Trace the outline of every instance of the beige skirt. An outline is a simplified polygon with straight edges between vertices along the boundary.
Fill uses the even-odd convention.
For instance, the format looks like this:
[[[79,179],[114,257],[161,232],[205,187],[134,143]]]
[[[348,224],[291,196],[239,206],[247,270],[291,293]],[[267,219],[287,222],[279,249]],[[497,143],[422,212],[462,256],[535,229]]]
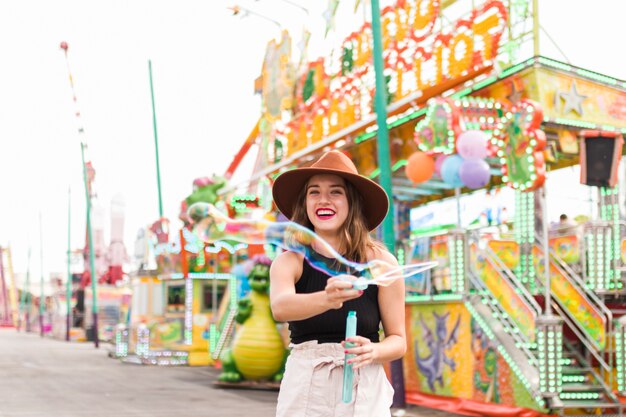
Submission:
[[[381,364],[371,364],[354,371],[352,400],[349,404],[342,401],[344,358],[344,349],[340,344],[330,343],[318,344],[315,340],[292,346],[291,352],[287,360],[284,377],[282,381],[278,398],[276,417],[391,417],[390,408],[392,404],[394,390],[388,380]]]

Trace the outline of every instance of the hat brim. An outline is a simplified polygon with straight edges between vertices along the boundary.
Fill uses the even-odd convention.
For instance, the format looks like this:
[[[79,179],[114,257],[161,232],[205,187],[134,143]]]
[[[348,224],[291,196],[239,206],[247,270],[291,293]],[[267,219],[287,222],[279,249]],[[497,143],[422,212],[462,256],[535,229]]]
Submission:
[[[342,170],[338,170],[325,168],[314,168],[306,167],[287,171],[278,176],[273,185],[272,192],[274,201],[277,207],[287,218],[291,219],[293,214],[295,201],[300,191],[312,176],[320,174],[331,174],[339,176],[351,183],[362,197],[364,214],[369,230],[373,230],[382,222],[386,215],[389,207],[389,200],[387,194],[382,187],[373,181],[363,176],[346,172]]]

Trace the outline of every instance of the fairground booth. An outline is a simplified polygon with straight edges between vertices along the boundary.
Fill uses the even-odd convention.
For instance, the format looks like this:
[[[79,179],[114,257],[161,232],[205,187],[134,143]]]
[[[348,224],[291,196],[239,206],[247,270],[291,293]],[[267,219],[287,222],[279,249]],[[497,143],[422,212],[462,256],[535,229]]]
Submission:
[[[170,234],[168,219],[160,219],[144,231],[146,237],[138,242],[145,246],[146,260],[131,278],[132,300],[130,320],[118,326],[114,356],[128,362],[156,365],[184,365],[199,366],[213,364],[215,358],[211,354],[217,344],[218,336],[217,329],[223,328],[228,318],[228,313],[237,300],[236,279],[231,270],[239,252],[243,253],[247,245],[233,245],[226,242],[219,242],[210,246],[200,242],[187,226]]]
[[[402,264],[438,260],[436,269],[406,280],[406,312],[409,349],[400,367],[389,367],[393,387],[403,389],[408,402],[452,411],[488,415],[602,415],[622,413],[621,396],[626,391],[624,309],[622,246],[626,229],[620,204],[618,167],[622,157],[622,134],[626,129],[626,82],[539,54],[537,1],[436,1],[399,0],[380,12],[387,107],[388,153],[380,152],[374,95],[373,32],[369,21],[358,27],[331,53],[301,65],[296,73],[289,33],[269,42],[258,85],[263,101],[262,115],[228,170],[231,175],[249,148],[259,150],[261,163],[248,181],[219,190],[224,197],[245,191],[265,195],[277,173],[298,166],[306,166],[330,148],[347,152],[362,174],[378,181],[382,165],[390,168],[396,256]],[[590,211],[559,228],[549,224],[549,184],[561,169],[578,170],[569,180],[590,192]]]

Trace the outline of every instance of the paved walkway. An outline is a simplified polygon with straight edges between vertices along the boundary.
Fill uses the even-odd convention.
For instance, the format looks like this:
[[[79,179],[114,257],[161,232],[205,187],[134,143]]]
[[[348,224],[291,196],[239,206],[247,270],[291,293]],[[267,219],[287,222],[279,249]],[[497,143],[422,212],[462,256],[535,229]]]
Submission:
[[[35,334],[18,333],[15,329],[0,328],[0,417],[199,417],[233,417],[237,416],[274,417],[277,392],[270,391],[227,389],[219,389],[212,387],[219,371],[208,367],[161,367],[126,364],[106,356],[111,345],[101,344],[99,349],[95,349],[92,343],[71,343],[41,337]],[[404,413],[404,417],[444,417],[452,414],[410,406]]]

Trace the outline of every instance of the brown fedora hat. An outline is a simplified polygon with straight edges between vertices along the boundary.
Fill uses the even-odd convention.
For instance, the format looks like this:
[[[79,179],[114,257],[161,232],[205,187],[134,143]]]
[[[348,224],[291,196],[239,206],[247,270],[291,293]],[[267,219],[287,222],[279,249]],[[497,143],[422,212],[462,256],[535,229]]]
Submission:
[[[284,172],[277,177],[272,188],[273,199],[277,207],[287,218],[291,219],[293,214],[295,200],[300,191],[312,176],[320,174],[333,174],[341,177],[352,184],[363,198],[364,215],[370,231],[375,229],[383,220],[389,208],[389,199],[383,188],[373,181],[359,174],[352,160],[341,152],[333,150],[324,154],[314,163],[308,167],[303,167]]]

